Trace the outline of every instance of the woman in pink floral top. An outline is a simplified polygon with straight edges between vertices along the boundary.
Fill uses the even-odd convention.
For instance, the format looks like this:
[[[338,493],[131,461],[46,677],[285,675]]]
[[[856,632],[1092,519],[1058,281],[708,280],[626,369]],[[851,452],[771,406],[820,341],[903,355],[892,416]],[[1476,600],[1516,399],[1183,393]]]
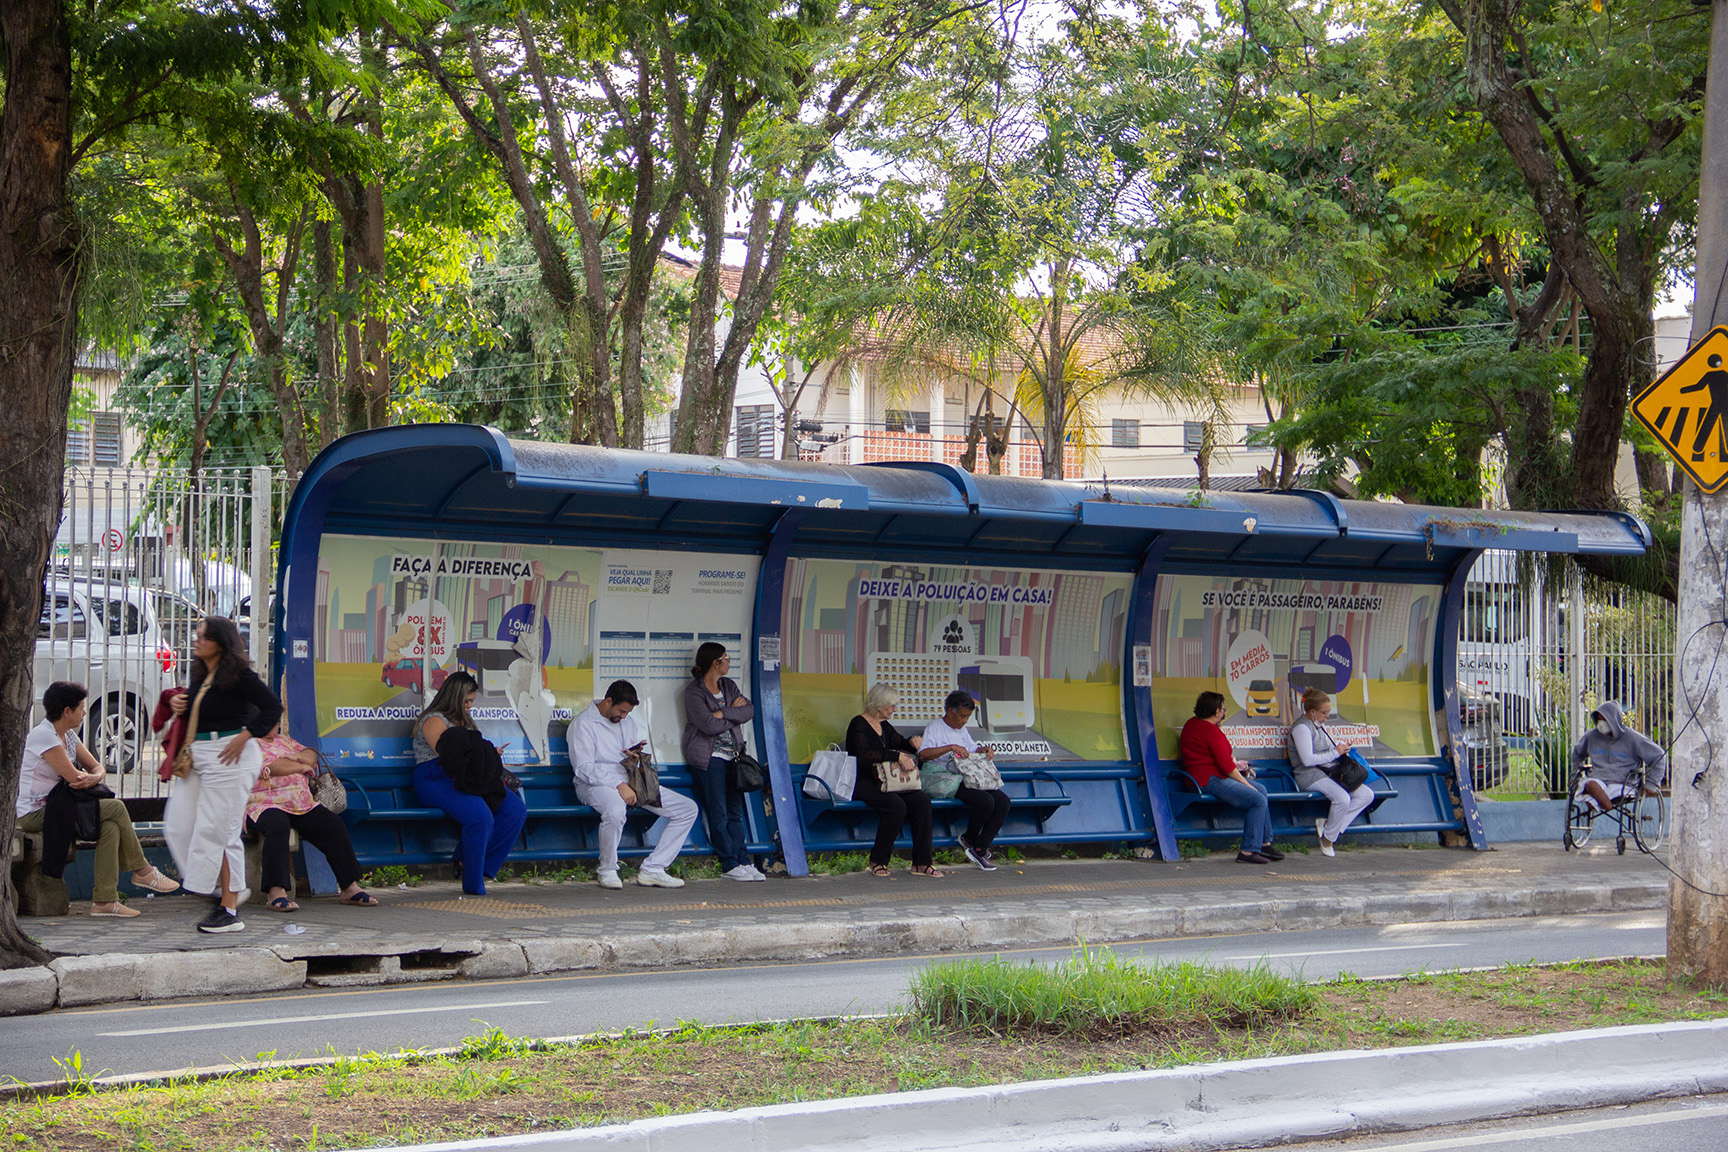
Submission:
[[[295,912],[299,907],[287,893],[292,882],[292,864],[289,846],[290,828],[325,855],[341,887],[339,903],[372,907],[379,901],[360,887],[360,868],[343,820],[314,800],[307,778],[317,770],[317,755],[280,732],[279,727],[259,742],[265,766],[255,783],[246,808],[246,827],[263,839],[262,884],[268,891],[268,908],[280,912]]]

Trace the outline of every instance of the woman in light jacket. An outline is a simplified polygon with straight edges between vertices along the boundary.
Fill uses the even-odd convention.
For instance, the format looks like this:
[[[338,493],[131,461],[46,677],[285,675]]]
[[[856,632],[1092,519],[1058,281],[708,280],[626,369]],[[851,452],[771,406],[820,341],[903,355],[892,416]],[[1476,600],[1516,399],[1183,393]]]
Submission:
[[[1332,711],[1331,696],[1318,688],[1308,688],[1302,695],[1304,715],[1290,730],[1287,742],[1287,753],[1298,789],[1319,791],[1330,800],[1329,815],[1315,820],[1320,849],[1327,857],[1336,856],[1334,845],[1351,822],[1374,801],[1374,792],[1365,782],[1349,792],[1325,771],[1344,754],[1323,726]]]
[[[685,762],[690,771],[709,839],[726,878],[741,882],[762,881],[766,877],[750,862],[745,831],[743,794],[730,788],[731,761],[745,749],[744,725],[753,719],[754,709],[729,676],[730,659],[723,645],[708,641],[698,647],[690,681],[684,692],[685,725],[681,742]]]

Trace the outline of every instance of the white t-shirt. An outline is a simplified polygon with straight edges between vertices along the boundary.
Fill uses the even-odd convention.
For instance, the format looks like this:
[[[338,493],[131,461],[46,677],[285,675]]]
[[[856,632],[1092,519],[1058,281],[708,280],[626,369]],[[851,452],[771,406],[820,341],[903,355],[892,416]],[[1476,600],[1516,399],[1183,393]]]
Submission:
[[[954,729],[947,725],[943,719],[939,718],[929,722],[923,733],[922,748],[927,749],[957,745],[965,749],[968,755],[976,752],[980,743],[971,736],[967,729]]]
[[[43,757],[43,753],[62,746],[76,769],[78,765],[77,751],[80,743],[74,731],[68,731],[63,738],[55,731],[53,723],[45,719],[27,733],[16,805],[16,817],[22,817],[35,811],[43,806],[49,793],[62,778]]]

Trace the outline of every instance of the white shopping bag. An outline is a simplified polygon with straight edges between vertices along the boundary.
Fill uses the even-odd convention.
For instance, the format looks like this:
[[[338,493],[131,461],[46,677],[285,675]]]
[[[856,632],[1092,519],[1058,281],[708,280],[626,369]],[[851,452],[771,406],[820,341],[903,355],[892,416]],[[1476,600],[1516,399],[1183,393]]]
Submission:
[[[818,799],[832,799],[838,802],[850,801],[854,793],[857,769],[856,760],[835,745],[812,754],[807,776],[803,784],[804,795]]]

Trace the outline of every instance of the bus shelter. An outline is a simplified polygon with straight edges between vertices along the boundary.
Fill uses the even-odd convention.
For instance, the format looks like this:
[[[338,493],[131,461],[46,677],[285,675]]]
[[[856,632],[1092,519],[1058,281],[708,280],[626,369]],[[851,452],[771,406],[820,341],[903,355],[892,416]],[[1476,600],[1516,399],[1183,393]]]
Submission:
[[[1486,547],[1553,553],[1640,554],[1651,542],[1646,526],[1624,513],[1502,513],[1341,500],[1321,492],[1182,493],[986,476],[927,461],[857,466],[701,457],[510,440],[492,428],[442,423],[359,432],[326,448],[298,484],[283,522],[274,668],[293,735],[328,755],[349,788],[352,837],[366,863],[427,863],[450,858],[456,829],[412,797],[410,724],[447,674],[464,668],[482,684],[476,720],[522,779],[531,817],[517,858],[566,859],[594,855],[596,821],[571,790],[564,727],[615,679],[632,681],[666,783],[687,788],[680,750],[682,694],[698,644],[725,643],[756,707],[751,744],[769,770],[769,788],[753,797],[747,824],[753,853],[782,855],[792,875],[806,875],[806,852],[857,849],[874,837],[874,814],[804,779],[811,755],[839,742],[872,683],[899,690],[898,726],[918,731],[956,687],[975,698],[974,735],[995,746],[1013,808],[999,843],[1131,843],[1174,859],[1180,838],[1225,836],[1237,825],[1181,772],[1174,743],[1201,690],[1225,694],[1227,732],[1240,755],[1263,767],[1280,833],[1311,831],[1319,800],[1280,777],[1285,733],[1308,686],[1332,693],[1340,742],[1361,747],[1377,770],[1370,830],[1443,835],[1485,847],[1461,747],[1454,669],[1464,580]],[[938,838],[964,828],[954,802],[938,802]],[[645,851],[653,830],[638,824],[625,850]]]

